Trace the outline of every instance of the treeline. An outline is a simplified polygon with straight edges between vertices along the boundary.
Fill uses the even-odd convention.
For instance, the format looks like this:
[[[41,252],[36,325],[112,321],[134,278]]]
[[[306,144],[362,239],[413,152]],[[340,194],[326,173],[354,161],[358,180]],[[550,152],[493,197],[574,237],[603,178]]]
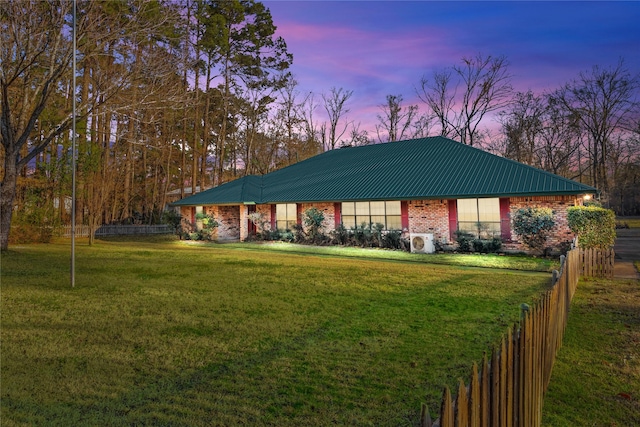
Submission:
[[[382,105],[377,129],[379,141],[393,140],[394,132],[400,131],[402,137],[429,135],[442,135],[494,153],[595,187],[599,190],[598,201],[605,206],[614,209],[618,215],[640,215],[640,74],[627,69],[622,59],[612,67],[595,66],[560,87],[541,94],[514,91],[511,83],[512,77],[505,57],[478,56],[463,59],[461,63],[423,77],[416,91],[421,105],[402,106],[402,96],[387,96],[387,103]]]
[[[79,220],[96,228],[101,223],[130,222],[157,223],[172,189],[180,196],[230,180],[241,174],[260,174],[320,152],[313,129],[305,129],[296,115],[299,107],[292,98],[296,86],[287,70],[293,61],[283,39],[275,36],[275,26],[268,10],[260,2],[190,0],[179,2],[148,0],[122,0],[105,2],[78,1],[76,15],[77,47],[76,86],[72,73],[73,37],[73,1],[17,1],[0,3],[2,38],[1,67],[3,172],[2,191],[2,222],[3,248],[14,211],[17,220],[46,225],[68,221],[71,190],[71,133],[73,97],[79,117],[77,124],[77,209]]]
[[[622,61],[613,68],[595,68],[549,94],[514,93],[506,58],[480,55],[463,59],[461,63],[423,77],[416,89],[422,105],[403,105],[403,95],[388,95],[381,105],[375,130],[369,133],[348,118],[352,90],[332,87],[320,94],[302,91],[289,71],[293,59],[283,39],[277,36],[271,14],[263,4],[249,0],[185,0],[180,2],[153,0],[77,1],[77,60],[75,80],[72,71],[73,39],[73,3],[68,1],[12,1],[0,3],[1,56],[0,71],[2,170],[0,246],[6,250],[10,224],[46,226],[68,223],[71,198],[71,127],[74,96],[79,117],[77,123],[77,220],[94,228],[104,223],[159,223],[166,202],[247,174],[264,174],[329,149],[432,135],[443,135],[600,188],[604,202],[622,214],[640,214],[638,76],[626,69]],[[501,133],[489,132],[489,118],[500,117]]]

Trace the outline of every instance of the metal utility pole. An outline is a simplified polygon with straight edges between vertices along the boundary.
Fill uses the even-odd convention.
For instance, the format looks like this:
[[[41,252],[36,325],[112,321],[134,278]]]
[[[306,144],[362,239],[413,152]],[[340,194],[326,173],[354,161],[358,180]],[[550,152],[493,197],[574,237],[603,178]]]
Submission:
[[[77,0],[73,0],[73,67],[73,74],[72,79],[73,83],[72,94],[72,176],[72,195],[71,218],[71,270],[70,274],[71,280],[71,288],[75,287],[75,237],[76,215],[76,72],[77,66],[76,62],[77,40],[77,9]]]

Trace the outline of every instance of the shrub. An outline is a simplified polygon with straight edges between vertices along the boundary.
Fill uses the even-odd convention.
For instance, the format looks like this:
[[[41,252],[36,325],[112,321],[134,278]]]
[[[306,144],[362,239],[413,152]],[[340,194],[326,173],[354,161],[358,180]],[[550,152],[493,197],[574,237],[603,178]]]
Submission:
[[[592,199],[588,200],[585,200],[583,204],[586,207],[595,207],[602,208],[602,205],[600,201]]]
[[[553,218],[554,214],[550,208],[536,207],[526,207],[518,210],[513,217],[513,229],[520,237],[525,245],[532,249],[542,251],[544,250],[546,240],[550,232],[556,224]]]
[[[336,244],[345,245],[350,244],[351,238],[352,236],[350,232],[345,228],[343,224],[339,224],[331,233],[332,243]]]
[[[409,240],[402,238],[402,231],[398,230],[394,230],[384,231],[384,225],[378,223],[371,227],[364,223],[360,225],[353,227],[349,231],[341,224],[331,231],[331,244],[335,244],[347,246],[377,247],[407,251],[411,250]]]
[[[293,242],[295,239],[293,232],[289,230],[284,230],[286,231],[278,231],[277,233],[280,237],[276,240],[280,240],[286,242]]]
[[[482,239],[477,239],[469,240],[465,237],[464,247],[465,251],[469,252],[472,246],[474,252],[483,253],[494,253],[499,251],[502,247],[502,240],[499,238],[494,238],[490,240]]]
[[[455,233],[456,239],[455,239],[458,244],[458,250],[461,252],[471,252],[471,243],[473,239],[473,235],[458,229]]]
[[[273,241],[281,240],[281,233],[280,231],[276,229],[272,230],[269,229],[262,232],[262,237],[263,235],[264,240]]]
[[[569,208],[567,217],[569,226],[572,231],[577,234],[580,247],[587,248],[596,248],[605,249],[613,246],[616,235],[615,229],[616,225],[615,218],[615,213],[611,210],[593,206],[576,206]]]
[[[293,230],[291,231],[293,236],[293,241],[297,243],[303,243],[307,242],[307,236],[304,230],[304,227],[300,224],[294,224],[293,226]]]
[[[382,235],[382,242],[381,247],[389,249],[397,249],[404,250],[409,246],[403,242],[402,236],[402,232],[399,230],[392,230]]]
[[[260,212],[253,212],[247,216],[248,218],[256,228],[257,234],[259,234],[259,237],[266,238],[269,234],[269,230],[270,228],[269,223],[266,219],[264,214]]]
[[[500,251],[502,248],[502,240],[499,238],[493,238],[493,239],[487,242],[488,250],[488,252],[493,253]]]
[[[370,241],[371,246],[378,247],[382,247],[384,224],[378,223],[377,223],[372,226],[371,231],[371,243]]]
[[[360,246],[365,247],[371,246],[371,231],[369,227],[365,222],[359,225],[361,226],[356,226],[352,228],[353,237],[355,244]]]
[[[164,210],[161,217],[161,223],[169,225],[174,228],[175,233],[179,235],[181,232],[182,215],[174,210]]]
[[[27,243],[49,243],[54,235],[62,234],[62,226],[59,215],[55,211],[53,205],[45,202],[46,198],[43,193],[46,190],[42,188],[25,189],[23,204],[20,210],[14,211],[9,240],[10,244]]]
[[[302,221],[305,227],[306,227],[308,239],[313,243],[319,243],[324,240],[324,236],[322,233],[322,229],[324,226],[324,213],[318,209],[314,207],[306,210],[303,214]]]
[[[185,237],[191,240],[212,240],[213,234],[218,226],[219,225],[216,220],[212,217],[204,213],[196,213],[196,221],[202,221],[202,228],[194,232],[188,233]]]
[[[570,250],[572,249],[573,243],[572,241],[563,241],[565,242],[561,242],[558,246],[557,249],[560,254],[565,254]]]
[[[485,242],[479,239],[475,239],[472,241],[472,245],[475,252],[480,252],[482,253],[487,252],[489,246],[485,245]]]

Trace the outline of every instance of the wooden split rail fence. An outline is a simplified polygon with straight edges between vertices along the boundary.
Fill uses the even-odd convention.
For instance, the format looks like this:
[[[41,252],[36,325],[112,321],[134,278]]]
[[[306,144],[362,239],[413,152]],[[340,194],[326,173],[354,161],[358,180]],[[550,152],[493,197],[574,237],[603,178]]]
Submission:
[[[561,347],[571,302],[580,276],[607,275],[613,272],[613,250],[599,252],[577,248],[571,250],[561,260],[560,272],[554,271],[551,288],[544,294],[539,303],[531,307],[523,305],[520,324],[508,332],[498,347],[493,350],[489,358],[485,355],[482,366],[473,365],[470,384],[466,386],[461,379],[457,392],[457,396],[454,400],[449,389],[445,387],[440,410],[440,418],[433,423],[426,405],[422,406],[421,427],[524,427],[541,426],[543,398],[551,377],[552,369],[557,351]]]

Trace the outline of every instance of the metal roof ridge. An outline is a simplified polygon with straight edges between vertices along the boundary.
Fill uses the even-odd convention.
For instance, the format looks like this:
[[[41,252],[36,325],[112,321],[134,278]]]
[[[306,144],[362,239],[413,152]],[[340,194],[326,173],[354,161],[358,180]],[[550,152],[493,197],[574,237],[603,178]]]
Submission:
[[[241,178],[242,180],[242,184],[240,194],[240,203],[262,203],[263,193],[262,195],[263,185],[263,175],[246,175]],[[259,194],[257,200],[248,200],[251,196],[252,187],[257,187]],[[259,185],[255,185],[255,181],[259,181]]]

